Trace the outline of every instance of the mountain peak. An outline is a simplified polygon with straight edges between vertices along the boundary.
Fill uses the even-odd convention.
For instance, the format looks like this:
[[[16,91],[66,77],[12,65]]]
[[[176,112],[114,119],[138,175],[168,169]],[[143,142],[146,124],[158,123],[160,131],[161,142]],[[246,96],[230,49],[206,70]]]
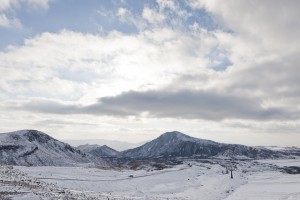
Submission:
[[[167,132],[161,135],[161,137],[191,137],[181,132],[177,131],[170,131],[172,132]]]
[[[173,140],[180,141],[195,141],[197,140],[198,142],[202,141],[206,141],[204,140],[203,140],[196,138],[190,136],[178,131],[174,131],[170,132],[167,132],[158,137],[157,140],[170,141],[175,141]]]
[[[41,143],[45,143],[49,141],[50,140],[55,140],[55,139],[44,133],[40,131],[29,129],[31,130],[21,130],[13,132],[4,133],[0,134],[0,141],[7,141],[5,140],[12,141],[23,141],[23,142],[27,141],[31,142],[35,141]]]
[[[23,135],[27,136],[29,141],[37,141],[41,143],[44,143],[50,140],[55,140],[55,139],[44,133],[36,130],[27,130],[27,133]]]
[[[166,132],[157,138],[141,146],[134,149],[128,150],[123,152],[123,155],[130,157],[150,157],[170,155],[183,156],[188,156],[196,154],[201,153],[204,148],[208,146],[217,145],[217,143],[212,141],[195,138],[182,133],[178,131],[174,131],[170,132]]]
[[[20,131],[5,133],[0,134],[0,154],[3,155],[0,159],[0,163],[19,165],[24,165],[28,166],[35,165],[44,165],[63,166],[72,165],[78,163],[86,163],[90,162],[89,158],[84,154],[67,144],[59,141],[42,132],[35,130],[20,130]]]

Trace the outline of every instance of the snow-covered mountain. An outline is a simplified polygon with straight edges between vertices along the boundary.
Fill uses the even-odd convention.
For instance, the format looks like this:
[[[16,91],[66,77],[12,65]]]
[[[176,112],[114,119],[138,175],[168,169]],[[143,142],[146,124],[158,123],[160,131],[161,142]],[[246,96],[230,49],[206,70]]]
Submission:
[[[295,146],[287,147],[270,146],[269,146],[268,146],[263,147],[271,150],[278,151],[279,151],[287,155],[300,156],[300,147]]]
[[[173,157],[189,157],[193,156],[206,157],[224,157],[247,158],[274,158],[278,157],[283,156],[281,152],[273,151],[268,149],[262,148],[256,148],[242,145],[217,143],[217,142],[195,138],[176,131],[165,133],[157,138],[139,147],[121,152],[121,155],[126,157],[137,158],[158,157],[162,156]]]
[[[97,145],[91,145],[85,144],[87,145],[81,145],[76,148],[80,150],[81,151],[90,154],[94,156],[101,157],[113,157],[118,155],[119,153],[119,152],[105,145],[101,146]]]
[[[29,166],[70,166],[85,163],[92,163],[98,166],[105,166],[109,164],[119,163],[127,160],[128,157],[135,159],[138,158],[177,157],[221,157],[250,158],[274,158],[299,155],[299,149],[290,149],[283,151],[273,150],[261,147],[251,147],[242,145],[217,143],[213,141],[194,138],[179,132],[168,132],[149,142],[139,147],[121,152],[119,152],[107,146],[89,145],[83,145],[78,148],[74,148],[68,144],[59,141],[39,131],[33,130],[24,130],[13,132],[0,134],[0,164],[22,165]]]
[[[87,139],[83,138],[85,139],[75,140],[67,139],[62,141],[71,145],[75,147],[77,147],[81,145],[92,144],[96,144],[100,146],[106,145],[113,149],[117,150],[118,151],[123,151],[129,149],[135,148],[140,146],[149,141],[147,141],[136,143],[131,143],[122,141],[114,140],[96,139]]]
[[[93,161],[90,157],[80,151],[65,143],[59,141],[42,132],[34,130],[23,130],[14,132],[0,134],[0,163],[3,164],[19,165],[32,166],[70,166],[75,165],[79,163],[88,163]]]

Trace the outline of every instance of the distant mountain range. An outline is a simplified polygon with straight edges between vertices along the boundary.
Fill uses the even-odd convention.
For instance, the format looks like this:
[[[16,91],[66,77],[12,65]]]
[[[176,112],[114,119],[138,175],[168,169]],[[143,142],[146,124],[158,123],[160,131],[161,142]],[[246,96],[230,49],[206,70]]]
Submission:
[[[192,158],[225,158],[248,159],[261,159],[300,156],[300,149],[295,147],[276,150],[260,147],[252,147],[243,145],[218,143],[210,140],[205,140],[192,137],[176,131],[165,133],[153,140],[139,147],[119,152],[105,145],[101,146],[97,145],[82,145],[76,148],[55,139],[42,132],[34,130],[23,130],[14,132],[0,134],[0,164],[20,165],[31,166],[71,166],[81,164],[87,164],[106,165],[107,159],[120,160],[112,163],[116,163],[127,158],[132,159],[173,158],[183,157]]]
[[[77,149],[88,154],[90,154],[96,157],[114,157],[119,155],[120,153],[117,151],[105,145],[101,146],[97,145],[90,145],[86,144],[88,145],[81,145],[77,147]]]
[[[106,145],[118,151],[123,151],[129,149],[135,148],[142,145],[146,143],[146,140],[145,142],[133,143],[126,142],[114,140],[95,139],[84,139],[80,140],[63,140],[63,142],[67,143],[75,147],[88,144],[92,145],[96,145],[101,146]]]

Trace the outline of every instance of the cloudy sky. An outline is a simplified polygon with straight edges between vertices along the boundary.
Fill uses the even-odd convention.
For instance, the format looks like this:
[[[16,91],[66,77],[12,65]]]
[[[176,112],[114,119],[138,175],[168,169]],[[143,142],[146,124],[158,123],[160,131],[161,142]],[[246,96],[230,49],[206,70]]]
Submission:
[[[187,0],[62,0],[0,0],[0,133],[22,129],[39,129],[59,139],[104,139],[137,142],[153,139],[163,132],[175,130],[181,131],[192,136],[224,142],[252,145],[300,145],[300,40],[300,0],[254,0],[250,1],[236,0]]]

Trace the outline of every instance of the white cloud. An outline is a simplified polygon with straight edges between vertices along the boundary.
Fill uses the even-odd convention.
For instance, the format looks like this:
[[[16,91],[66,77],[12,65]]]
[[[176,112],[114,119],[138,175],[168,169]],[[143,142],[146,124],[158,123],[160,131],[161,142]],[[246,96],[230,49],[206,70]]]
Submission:
[[[22,25],[19,20],[15,18],[11,19],[7,18],[8,17],[4,14],[0,14],[0,27],[9,28],[22,28]]]
[[[258,48],[264,48],[269,54],[269,51],[278,51],[282,52],[283,48],[289,51],[283,53],[288,53],[296,47],[297,47],[300,41],[298,36],[300,33],[300,23],[298,19],[300,15],[298,9],[300,5],[300,1],[294,0],[289,1],[271,0],[261,1],[257,0],[253,1],[236,1],[230,0],[225,3],[219,0],[206,1],[198,0],[192,0],[192,6],[200,8],[204,8],[212,14],[218,22],[223,24],[226,27],[230,29],[235,33],[234,36],[240,38],[244,42],[248,41],[249,44]]]
[[[97,96],[114,95],[124,91],[135,89],[145,89],[161,87],[167,84],[175,77],[182,72],[191,71],[198,73],[208,70],[207,66],[206,52],[215,45],[214,37],[208,33],[204,33],[198,37],[191,35],[184,35],[180,32],[174,31],[170,29],[156,29],[154,30],[142,32],[136,35],[129,36],[117,32],[113,32],[107,36],[85,34],[69,31],[63,31],[57,34],[49,33],[45,33],[32,39],[26,40],[24,46],[11,46],[7,52],[0,53],[0,57],[1,63],[0,68],[2,76],[0,81],[2,89],[9,93],[24,94],[30,93],[39,94],[44,94],[47,90],[49,94],[58,93],[65,93],[64,89],[70,82],[70,87],[69,94],[72,96],[74,90],[78,87],[88,87],[94,94],[96,87],[101,93]],[[86,93],[83,90],[81,94]],[[71,87],[73,82],[74,88]],[[61,84],[60,88],[57,84]]]
[[[148,7],[144,7],[142,15],[142,17],[148,21],[149,23],[154,24],[160,24],[164,21],[165,17],[162,13],[156,11]]]
[[[133,14],[130,10],[126,9],[128,8],[120,7],[117,12],[116,15],[117,16],[119,21],[125,24],[133,25],[133,26],[139,30],[143,30],[144,29],[146,24],[145,23],[141,18],[141,17],[137,15],[138,16],[133,15]],[[112,14],[109,16],[112,18],[114,18],[114,15]],[[105,13],[107,12],[103,12]],[[106,15],[108,14],[104,14]]]
[[[190,32],[184,32],[167,28],[154,28],[143,30],[136,34],[128,35],[117,32],[112,32],[106,36],[79,33],[70,31],[63,31],[59,33],[46,33],[26,41],[24,46],[11,47],[9,51],[0,55],[3,70],[6,75],[2,80],[2,89],[8,93],[21,92],[25,96],[28,92],[41,95],[50,94],[65,94],[64,98],[76,91],[81,90],[77,96],[70,95],[74,99],[87,101],[91,102],[93,98],[107,96],[116,95],[124,91],[135,90],[159,89],[165,87],[174,90],[189,88],[211,90],[216,90],[242,96],[254,96],[262,101],[262,106],[267,109],[271,107],[278,107],[292,110],[284,103],[297,101],[298,97],[294,95],[295,91],[300,91],[299,84],[294,72],[297,71],[297,64],[296,54],[290,53],[296,51],[296,47],[289,45],[283,46],[277,43],[270,47],[262,43],[255,43],[256,38],[264,39],[269,34],[262,31],[261,36],[257,34],[246,34],[244,29],[254,29],[256,22],[244,17],[250,15],[242,8],[247,6],[236,5],[232,2],[218,7],[211,3],[199,3],[194,6],[205,8],[218,18],[221,23],[230,28],[234,32],[225,32],[220,30],[208,31],[195,23],[190,26]],[[232,65],[229,69],[223,72],[215,72],[210,68],[228,57]],[[236,8],[240,19],[246,21],[238,25],[234,25],[238,22],[231,22],[232,14],[228,12],[232,8]],[[117,15],[125,20],[127,16],[133,16],[127,8],[120,8]],[[143,14],[145,18],[155,15],[156,10],[145,7]],[[175,9],[176,5],[170,2],[166,4],[161,2],[161,9],[170,8]],[[184,76],[193,74],[192,80],[183,79]],[[217,49],[219,56],[210,56]],[[273,23],[261,16],[261,21]],[[275,31],[277,26],[267,25]],[[30,74],[30,71],[36,71],[35,75]],[[67,90],[59,85],[70,87]],[[16,78],[16,73],[23,76]],[[181,82],[172,83],[173,79]],[[275,40],[279,38],[271,38],[267,40]],[[283,63],[287,59],[290,63]],[[26,70],[29,65],[31,70]],[[16,90],[11,90],[12,86]]]
[[[0,28],[21,28],[22,26],[22,25],[19,19],[12,17],[7,17],[6,11],[11,10],[19,6],[19,4],[18,0],[4,0],[0,1]]]
[[[177,7],[173,0],[157,0],[157,2],[159,6],[160,10],[162,10],[168,8],[172,10],[177,10]]]
[[[32,7],[42,8],[47,9],[49,6],[50,0],[1,0],[0,5],[0,12],[3,12],[10,9],[20,9],[21,5],[22,4],[26,4]]]
[[[131,17],[131,14],[129,10],[125,8],[122,7],[118,9],[117,15],[123,23],[124,22],[128,19],[127,18]]]
[[[0,28],[16,28],[20,29],[23,26],[20,20],[13,15],[15,15],[15,11],[22,8],[23,5],[21,4],[26,4],[31,7],[36,8],[40,8],[47,9],[49,6],[49,0],[1,0],[0,3]],[[12,15],[11,17],[7,17],[7,16],[6,12],[10,11]]]
[[[181,8],[178,1],[170,0],[157,0],[157,3],[159,7],[160,12],[169,12],[168,9],[172,12],[179,16],[181,18],[186,18],[192,15],[186,10]],[[170,16],[168,17],[174,17],[174,15]]]
[[[236,1],[230,0],[225,3],[218,0],[207,1],[197,0],[191,0],[191,5],[195,8],[199,8],[207,10],[217,22],[230,31],[228,32],[216,32],[215,35],[219,43],[220,47],[228,52],[228,57],[232,64],[231,68],[225,73],[221,82],[224,87],[231,91],[246,95],[253,95],[265,99],[265,105],[274,105],[287,107],[294,108],[286,105],[293,105],[294,102],[299,99],[298,91],[300,91],[300,82],[294,75],[300,73],[298,65],[299,61],[298,56],[300,52],[300,39],[298,36],[300,33],[300,27],[298,7],[300,6],[300,2],[295,0],[289,1],[282,1],[278,0],[272,1]]]
[[[0,12],[2,12],[6,10],[11,8],[12,7],[17,5],[18,1],[19,0],[1,0],[0,3]]]
[[[125,96],[127,91],[131,90],[133,94],[143,94],[138,100],[133,96],[131,102],[138,102],[125,108],[129,108],[140,105],[140,110],[144,111],[144,96],[148,97],[148,90],[161,92],[148,98],[158,98],[167,94],[163,90],[176,94],[187,89],[201,91],[205,94],[223,94],[230,99],[236,97],[237,104],[228,99],[232,106],[224,106],[221,95],[216,97],[219,106],[214,106],[210,100],[205,101],[203,105],[209,115],[218,116],[210,119],[224,120],[217,123],[212,121],[193,119],[199,117],[206,119],[201,110],[196,110],[204,98],[200,95],[195,104],[188,104],[188,110],[200,112],[190,120],[170,119],[174,109],[187,99],[178,99],[176,95],[166,98],[165,104],[158,108],[153,108],[154,112],[151,119],[148,114],[124,119],[109,117],[83,115],[90,121],[98,122],[107,120],[112,127],[100,128],[96,131],[114,133],[124,128],[130,129],[137,136],[143,131],[148,130],[152,127],[160,127],[155,135],[174,127],[201,137],[201,132],[212,139],[226,138],[215,134],[221,132],[225,135],[233,138],[241,132],[245,132],[244,139],[252,133],[266,142],[272,133],[279,137],[282,133],[293,134],[299,132],[300,123],[298,118],[300,111],[298,103],[300,101],[299,58],[300,13],[298,11],[299,1],[236,1],[230,0],[225,2],[216,0],[207,1],[191,0],[193,8],[207,11],[221,28],[209,31],[196,22],[186,25],[187,29],[183,30],[180,26],[190,14],[174,2],[157,0],[158,7],[144,7],[143,12],[134,16],[129,8],[120,7],[116,15],[121,22],[135,25],[140,32],[127,35],[113,30],[107,35],[85,34],[66,30],[56,33],[43,33],[25,41],[23,45],[9,47],[6,52],[0,52],[0,99],[4,106],[13,99],[19,102],[41,99],[59,102],[64,106],[80,105],[84,106],[96,104],[97,98],[110,98],[116,101]],[[26,125],[38,124],[42,117],[63,120],[64,116],[43,113],[39,115],[33,114],[36,118]],[[215,65],[221,64],[227,58],[231,66],[226,70],[217,72],[212,69]],[[0,11],[16,8],[10,1],[3,1],[0,5]],[[30,5],[46,8],[49,1],[31,1]],[[23,119],[29,112],[19,111],[10,118]],[[70,120],[83,122],[80,116],[70,115]],[[3,122],[9,121],[2,108],[0,115]],[[9,24],[6,15],[2,15],[2,24]],[[236,106],[242,104],[245,112],[239,113],[243,109],[235,110]],[[169,119],[154,119],[160,114]],[[265,116],[257,115],[266,111],[272,111]],[[111,106],[122,109],[121,104]],[[71,128],[65,127],[68,133],[72,132]],[[286,143],[295,143],[291,138]],[[260,133],[268,135],[265,139]],[[176,106],[173,97],[178,100]],[[247,142],[242,138],[236,140]],[[178,111],[186,111],[181,107]],[[251,104],[250,99],[257,103]],[[84,127],[77,129],[82,132]],[[187,117],[190,112],[184,112]],[[272,127],[276,127],[276,133]],[[168,103],[170,100],[174,105]]]

